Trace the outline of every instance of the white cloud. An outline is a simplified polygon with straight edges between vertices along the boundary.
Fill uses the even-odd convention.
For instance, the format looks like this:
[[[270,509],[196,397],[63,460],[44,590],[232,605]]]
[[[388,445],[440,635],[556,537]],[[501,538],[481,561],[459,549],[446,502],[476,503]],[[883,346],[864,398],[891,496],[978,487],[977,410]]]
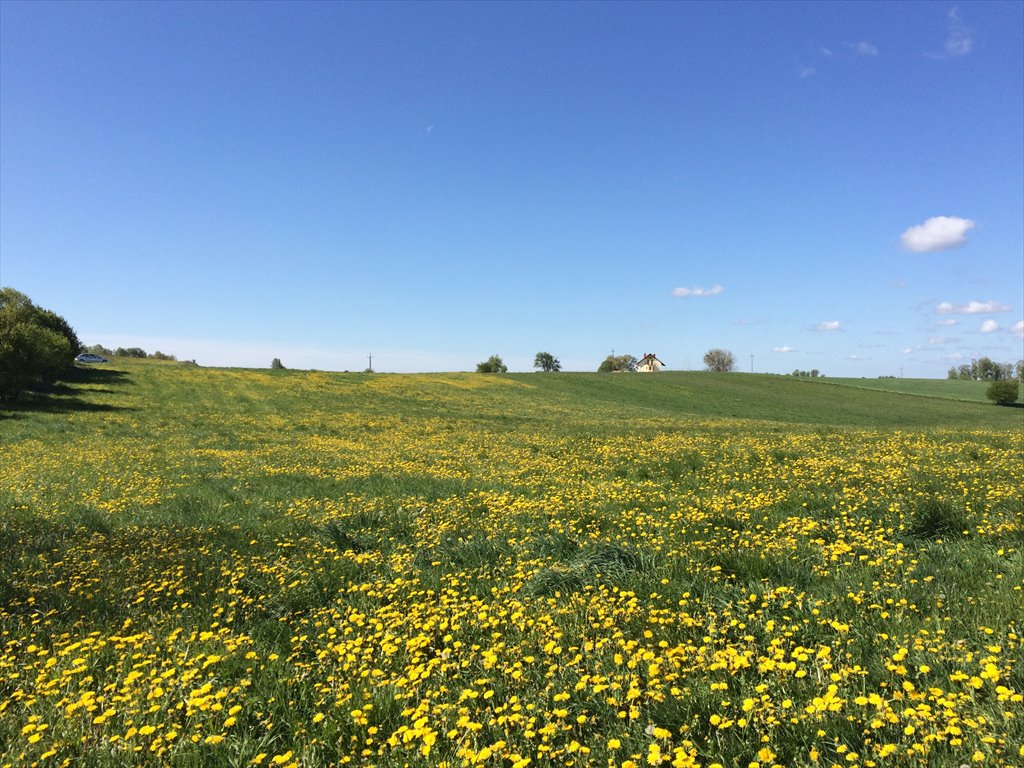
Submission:
[[[976,225],[973,220],[957,217],[938,216],[930,218],[922,224],[910,227],[901,236],[901,241],[906,249],[916,252],[933,252],[962,246],[966,241],[966,232]]]
[[[984,320],[979,329],[981,333],[991,333],[997,331],[1000,327],[998,322],[992,319]]]
[[[1015,337],[1019,338],[1024,339],[1024,320],[1020,320],[1013,326],[1012,333]]]
[[[827,47],[822,46],[820,50],[821,55],[827,58],[833,57],[833,51]]]
[[[823,321],[815,326],[816,330],[829,332],[830,331],[837,331],[842,330],[841,327],[840,321],[836,320],[831,321]]]
[[[938,59],[953,58],[966,55],[972,51],[974,43],[973,32],[963,21],[960,17],[957,8],[952,8],[948,14],[948,33],[942,52],[937,54],[928,54],[929,58]]]
[[[958,321],[949,317],[948,319],[944,319],[936,321],[936,325],[942,327],[949,327],[957,325]]]
[[[787,353],[794,352],[795,349],[787,345],[786,346],[774,347],[771,351],[778,353]]]
[[[806,66],[801,66],[798,70],[798,76],[802,79],[810,77],[816,75],[816,69],[812,67]]]
[[[939,314],[984,314],[1006,312],[1011,310],[1010,306],[1001,303],[993,300],[983,302],[972,300],[965,304],[955,305],[950,302],[942,302],[937,306],[935,311]]]
[[[863,40],[856,43],[852,43],[848,44],[849,48],[855,53],[862,56],[871,57],[878,56],[879,52],[878,48],[871,41]]]
[[[698,287],[686,288],[681,287],[673,289],[672,294],[674,297],[683,298],[692,297],[713,296],[722,293],[724,289],[721,285],[716,284],[709,288]]]
[[[853,360],[868,360],[872,359],[868,356],[865,356],[853,354],[848,356],[848,359]]]
[[[934,346],[938,345],[942,345],[954,342],[957,339],[949,337],[933,337],[929,338],[927,343]]]

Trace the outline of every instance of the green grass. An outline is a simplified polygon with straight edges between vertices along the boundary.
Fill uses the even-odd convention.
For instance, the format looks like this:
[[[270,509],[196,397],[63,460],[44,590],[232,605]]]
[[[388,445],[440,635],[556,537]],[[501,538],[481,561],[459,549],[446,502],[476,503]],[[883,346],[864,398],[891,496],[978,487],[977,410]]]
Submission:
[[[1021,597],[1024,581],[1024,409],[998,407],[973,396],[970,382],[877,382],[738,374],[361,374],[204,368],[120,359],[108,366],[77,369],[69,381],[0,412],[0,766],[33,764],[203,766],[286,765],[462,766],[492,749],[491,765],[537,765],[650,764],[651,745],[709,766],[793,765],[847,764],[850,749],[881,764],[920,765],[1018,765],[1024,738]],[[900,749],[885,761],[884,744]]]
[[[810,381],[770,375],[667,372],[651,375],[575,373],[486,375],[471,373],[402,375],[192,368],[164,362],[119,360],[111,366],[76,370],[76,380],[60,388],[59,394],[30,396],[17,406],[0,411],[7,433],[17,436],[77,412],[111,415],[97,421],[114,436],[129,429],[131,411],[145,411],[148,421],[168,430],[185,429],[203,439],[231,441],[233,432],[203,414],[242,414],[274,424],[285,421],[289,433],[320,432],[331,427],[310,416],[328,410],[349,410],[381,416],[399,412],[413,418],[441,415],[510,427],[526,424],[563,423],[567,429],[597,422],[629,429],[631,420],[698,418],[745,419],[786,424],[865,428],[1011,428],[1024,425],[1024,410],[995,407],[984,398],[985,383],[937,380],[831,379]],[[159,413],[152,413],[151,403],[161,403]]]
[[[863,389],[899,393],[946,400],[953,400],[991,404],[985,395],[991,382],[975,381],[926,379],[873,379],[829,378],[826,382]]]

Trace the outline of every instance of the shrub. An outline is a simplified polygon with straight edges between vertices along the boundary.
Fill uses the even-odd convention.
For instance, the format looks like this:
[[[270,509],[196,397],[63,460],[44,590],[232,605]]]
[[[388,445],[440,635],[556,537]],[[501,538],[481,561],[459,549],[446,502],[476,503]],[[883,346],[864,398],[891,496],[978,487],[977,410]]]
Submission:
[[[271,369],[276,370],[284,370],[285,368],[280,359],[281,358],[274,358],[271,363]]]
[[[993,381],[987,389],[986,394],[987,398],[998,405],[1009,405],[1013,404],[1017,401],[1019,393],[1019,382],[1016,380]]]
[[[477,364],[476,372],[481,373],[503,373],[507,372],[507,367],[498,355],[492,355],[485,361]]]
[[[599,365],[598,372],[602,373],[624,371],[635,371],[638,360],[632,355],[610,355]]]

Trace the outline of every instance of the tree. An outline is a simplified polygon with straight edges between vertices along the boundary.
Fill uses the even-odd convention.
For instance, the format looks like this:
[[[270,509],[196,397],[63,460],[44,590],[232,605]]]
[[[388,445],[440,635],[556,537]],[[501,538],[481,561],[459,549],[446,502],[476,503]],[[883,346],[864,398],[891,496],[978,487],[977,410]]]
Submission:
[[[75,354],[82,348],[76,334],[66,320],[53,312],[36,306],[27,296],[11,288],[1,288],[0,293],[0,398],[13,398],[21,391],[52,383],[65,371],[70,368]]]
[[[986,390],[986,397],[998,405],[1012,405],[1017,401],[1019,393],[1019,382],[1016,380],[1005,380],[1001,381],[993,381]]]
[[[273,358],[271,365],[271,369],[276,370],[284,370],[285,368],[281,362],[280,358]]]
[[[537,352],[533,366],[544,372],[557,372],[561,370],[561,366],[560,361],[548,352]]]
[[[723,372],[729,372],[734,370],[735,364],[735,357],[732,352],[722,349],[716,348],[708,351],[703,357],[703,361],[708,371]]]
[[[477,373],[503,373],[507,372],[507,367],[498,355],[492,355],[485,361],[477,364]]]
[[[598,371],[603,373],[625,371],[635,371],[638,360],[633,355],[609,355],[599,366]]]
[[[985,355],[979,359],[972,361],[973,373],[975,379],[980,380],[989,380],[996,381],[1000,379],[1000,366]]]

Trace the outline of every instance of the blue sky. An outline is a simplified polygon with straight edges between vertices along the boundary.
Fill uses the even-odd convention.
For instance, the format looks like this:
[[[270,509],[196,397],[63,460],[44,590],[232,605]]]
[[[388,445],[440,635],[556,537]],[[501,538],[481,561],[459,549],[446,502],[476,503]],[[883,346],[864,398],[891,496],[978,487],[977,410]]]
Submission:
[[[316,3],[20,3],[0,4],[0,280],[68,318],[85,342],[156,349],[204,364],[266,367],[277,356],[289,367],[362,370],[370,353],[381,371],[469,370],[495,352],[514,370],[530,370],[536,351],[550,351],[570,370],[594,370],[607,354],[655,352],[669,369],[698,369],[706,349],[732,349],[744,370],[781,373],[814,367],[832,376],[944,376],[949,366],[985,355],[1004,362],[1024,358],[1024,3]]]

